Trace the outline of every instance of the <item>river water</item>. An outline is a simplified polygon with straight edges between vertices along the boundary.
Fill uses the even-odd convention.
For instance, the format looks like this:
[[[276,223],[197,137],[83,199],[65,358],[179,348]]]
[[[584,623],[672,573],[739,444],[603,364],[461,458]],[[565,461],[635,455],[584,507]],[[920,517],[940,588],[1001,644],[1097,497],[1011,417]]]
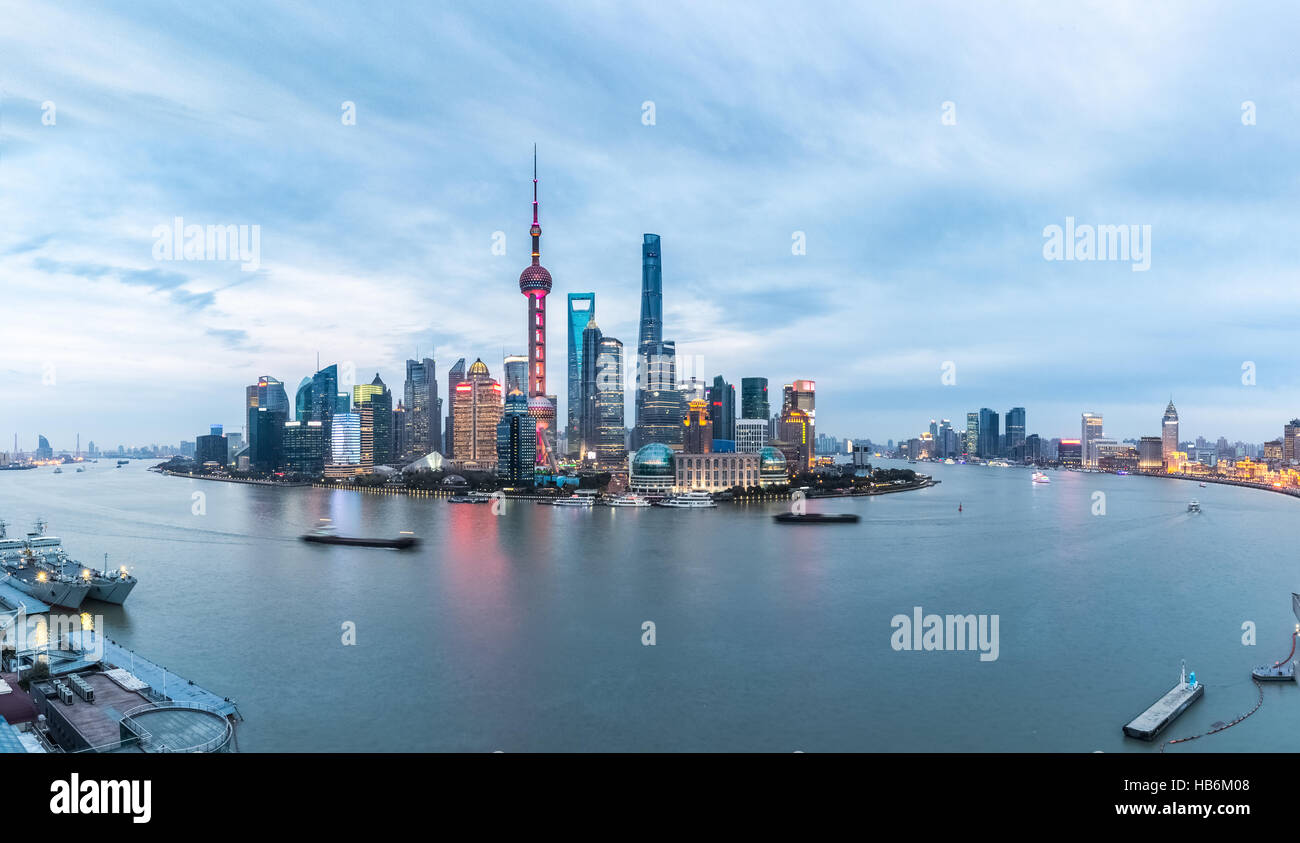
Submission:
[[[1290,533],[1300,500],[1256,490],[1143,477],[1051,472],[1051,485],[1033,485],[1025,469],[935,465],[936,487],[874,498],[809,502],[809,510],[859,512],[857,525],[779,525],[769,517],[785,504],[722,505],[714,510],[567,508],[515,502],[495,516],[490,507],[306,488],[280,489],[160,476],[138,461],[117,470],[108,459],[79,472],[0,472],[0,514],[15,535],[42,516],[77,560],[130,566],[141,582],[123,608],[87,603],[113,639],[240,705],[242,751],[1158,751],[1158,746],[1123,738],[1120,727],[1174,685],[1183,658],[1208,691],[1162,738],[1194,734],[1250,710],[1258,697],[1249,668],[1286,656],[1294,623],[1289,596],[1300,584]],[[1300,688],[1286,683],[1265,686],[1263,707],[1241,725],[1168,751],[1300,751]],[[923,613],[998,616],[998,659],[984,662],[975,650],[894,650],[892,618]],[[296,538],[325,516],[347,533],[386,535],[413,529],[425,542],[412,552],[307,545]],[[1257,625],[1258,646],[1243,645],[1245,622]],[[344,645],[344,624],[355,624],[356,645]],[[646,621],[654,623],[655,645],[642,644]],[[1194,496],[1204,512],[1186,512]]]

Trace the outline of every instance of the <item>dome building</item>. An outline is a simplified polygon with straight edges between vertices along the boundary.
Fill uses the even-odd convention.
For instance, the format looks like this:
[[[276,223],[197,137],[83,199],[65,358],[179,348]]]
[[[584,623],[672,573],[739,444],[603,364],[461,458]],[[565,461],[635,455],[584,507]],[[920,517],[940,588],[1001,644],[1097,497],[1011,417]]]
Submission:
[[[651,443],[640,448],[629,459],[629,486],[632,492],[650,494],[666,494],[672,492],[675,482],[674,452],[668,446],[658,443]]]
[[[761,486],[787,485],[789,481],[787,462],[781,451],[777,448],[768,446],[761,449],[759,453],[760,465],[759,469],[760,481]]]

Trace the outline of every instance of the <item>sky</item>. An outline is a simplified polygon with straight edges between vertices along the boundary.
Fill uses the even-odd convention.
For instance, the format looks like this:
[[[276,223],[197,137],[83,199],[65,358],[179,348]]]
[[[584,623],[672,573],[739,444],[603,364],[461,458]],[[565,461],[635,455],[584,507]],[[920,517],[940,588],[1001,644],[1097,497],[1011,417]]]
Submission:
[[[1295,15],[1285,4],[941,3],[856,9],[830,3],[245,3],[34,3],[0,0],[0,450],[34,448],[40,432],[56,447],[176,444],[218,423],[241,429],[245,386],[271,374],[292,390],[321,360],[401,388],[406,357],[435,356],[441,381],[456,358],[482,358],[500,378],[502,354],[525,352],[525,303],[516,282],[529,257],[532,145],[539,145],[542,262],[552,273],[549,386],[565,407],[565,294],[594,291],[600,329],[635,346],[643,232],[662,235],[665,339],[675,340],[688,375],[768,378],[774,395],[795,377],[817,381],[818,433],[884,440],[915,436],[935,417],[963,426],[967,411],[1026,406],[1028,433],[1077,437],[1081,411],[1102,412],[1108,437],[1154,436],[1171,395],[1181,413],[1183,438],[1273,439],[1300,408],[1293,336],[1300,300],[1295,280],[1300,77],[1294,71]],[[178,216],[189,224],[258,226],[258,260],[159,260],[162,234]],[[1149,260],[1047,260],[1045,229],[1073,225],[1137,226]]]

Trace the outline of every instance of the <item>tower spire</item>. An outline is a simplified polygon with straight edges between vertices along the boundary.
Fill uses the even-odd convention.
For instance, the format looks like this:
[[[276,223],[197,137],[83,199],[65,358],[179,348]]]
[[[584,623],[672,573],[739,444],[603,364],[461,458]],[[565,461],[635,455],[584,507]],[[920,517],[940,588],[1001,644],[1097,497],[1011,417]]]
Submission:
[[[533,212],[533,218],[530,232],[532,239],[532,266],[540,266],[540,241],[541,229],[539,223],[538,180],[537,175],[537,146],[535,142],[534,147],[534,171],[533,176],[534,196],[532,208]]]

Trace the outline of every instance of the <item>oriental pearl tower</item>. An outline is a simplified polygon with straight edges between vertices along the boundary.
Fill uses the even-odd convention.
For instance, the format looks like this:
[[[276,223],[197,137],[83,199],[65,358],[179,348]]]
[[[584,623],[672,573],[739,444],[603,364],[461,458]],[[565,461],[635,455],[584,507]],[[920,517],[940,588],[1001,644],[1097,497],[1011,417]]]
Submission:
[[[536,464],[554,467],[554,426],[556,415],[556,397],[546,394],[546,297],[552,288],[552,276],[540,263],[540,241],[541,231],[538,216],[536,144],[534,148],[533,203],[533,217],[530,233],[532,240],[531,264],[523,270],[519,278],[520,291],[528,300],[527,330],[529,339],[528,402],[529,415],[536,419],[537,435]]]

